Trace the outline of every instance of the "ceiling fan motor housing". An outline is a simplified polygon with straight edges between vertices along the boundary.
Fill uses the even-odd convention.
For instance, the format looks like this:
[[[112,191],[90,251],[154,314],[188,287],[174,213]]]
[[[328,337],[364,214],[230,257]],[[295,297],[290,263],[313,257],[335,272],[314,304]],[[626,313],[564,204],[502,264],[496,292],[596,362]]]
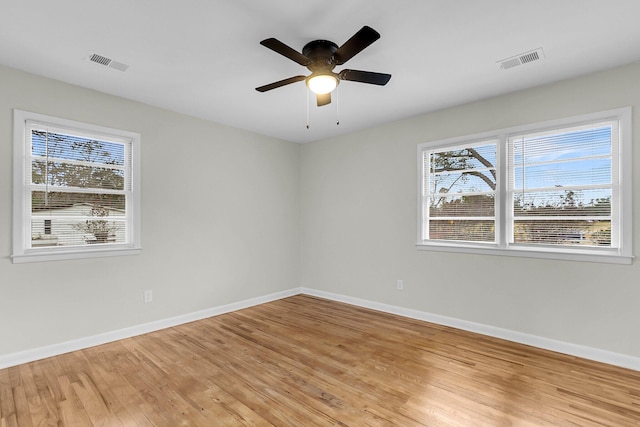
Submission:
[[[334,54],[338,49],[338,45],[328,40],[315,40],[308,43],[303,47],[302,54],[312,61],[306,66],[310,71],[315,72],[331,71],[336,65],[334,58]]]

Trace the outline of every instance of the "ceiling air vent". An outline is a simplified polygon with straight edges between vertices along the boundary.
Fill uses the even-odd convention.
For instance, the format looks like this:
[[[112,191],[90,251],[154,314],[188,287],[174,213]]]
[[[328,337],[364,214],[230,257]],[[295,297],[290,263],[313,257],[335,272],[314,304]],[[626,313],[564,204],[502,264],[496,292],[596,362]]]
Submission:
[[[532,62],[538,61],[544,58],[544,53],[542,48],[538,48],[538,49],[520,54],[497,62],[499,63],[501,69],[508,69],[517,66]]]
[[[126,71],[129,66],[123,63],[115,61],[109,58],[95,53],[91,53],[87,59],[92,62],[111,68],[115,69],[122,72]]]

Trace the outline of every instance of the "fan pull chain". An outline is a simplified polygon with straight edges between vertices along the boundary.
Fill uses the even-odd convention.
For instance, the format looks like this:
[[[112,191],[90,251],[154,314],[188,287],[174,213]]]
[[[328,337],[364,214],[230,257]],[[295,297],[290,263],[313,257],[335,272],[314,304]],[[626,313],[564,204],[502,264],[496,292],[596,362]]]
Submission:
[[[336,86],[335,93],[336,112],[336,125],[338,125],[340,124],[339,115],[339,102],[338,89]]]
[[[309,102],[310,104],[309,97],[309,89],[307,89],[306,92],[306,128],[307,130],[310,128],[309,119]]]

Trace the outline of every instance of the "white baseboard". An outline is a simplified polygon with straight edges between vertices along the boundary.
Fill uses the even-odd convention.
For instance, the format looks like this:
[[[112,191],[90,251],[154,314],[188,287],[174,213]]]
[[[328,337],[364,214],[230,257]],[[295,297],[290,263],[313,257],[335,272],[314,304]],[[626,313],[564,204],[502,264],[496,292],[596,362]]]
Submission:
[[[57,344],[0,356],[0,369],[95,346],[175,326],[289,297],[301,293],[415,319],[507,340],[574,356],[640,371],[640,358],[599,349],[555,340],[482,324],[377,302],[318,290],[307,288],[294,288],[288,290],[170,318]]]
[[[308,288],[302,288],[301,293],[314,296],[393,314],[472,332],[553,351],[565,354],[634,370],[640,371],[640,358],[590,347],[555,340],[506,329],[420,311],[367,300]]]
[[[0,369],[34,361],[111,342],[144,334],[222,314],[300,294],[300,287],[288,290],[229,304],[157,321],[147,323],[109,332],[52,345],[5,355],[0,355]]]

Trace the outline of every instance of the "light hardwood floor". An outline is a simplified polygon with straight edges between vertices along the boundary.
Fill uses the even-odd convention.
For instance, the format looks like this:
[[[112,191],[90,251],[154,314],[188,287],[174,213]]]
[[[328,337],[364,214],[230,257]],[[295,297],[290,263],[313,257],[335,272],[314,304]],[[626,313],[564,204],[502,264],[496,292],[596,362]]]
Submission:
[[[301,295],[141,336],[11,368],[0,370],[0,426],[335,426],[640,426],[640,373],[449,328],[307,296]]]

